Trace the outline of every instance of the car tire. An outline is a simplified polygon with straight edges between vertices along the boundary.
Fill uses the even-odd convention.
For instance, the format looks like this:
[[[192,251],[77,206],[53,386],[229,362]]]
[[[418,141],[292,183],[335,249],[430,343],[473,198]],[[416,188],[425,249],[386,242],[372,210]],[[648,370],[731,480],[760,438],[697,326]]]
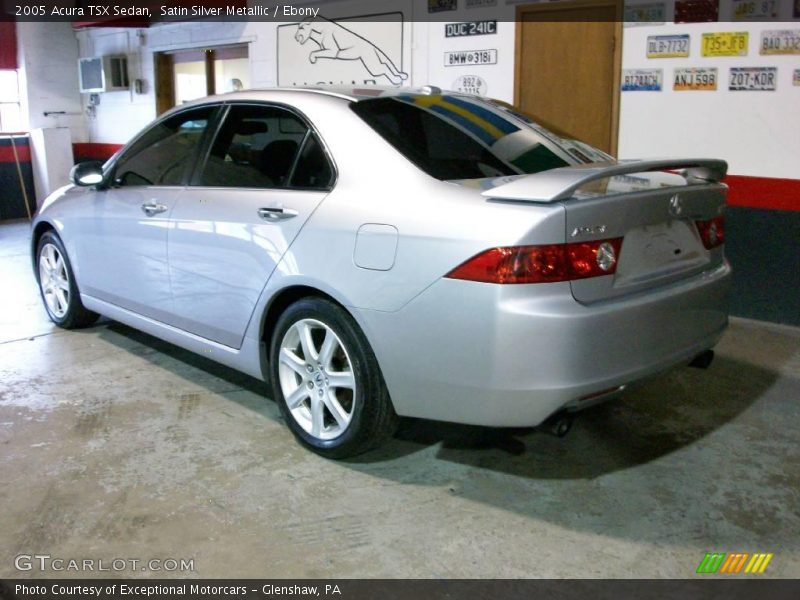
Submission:
[[[289,306],[280,317],[273,332],[270,348],[270,375],[274,397],[288,426],[300,443],[323,457],[337,459],[355,456],[379,445],[391,437],[397,426],[398,418],[394,410],[376,358],[362,331],[350,315],[336,303],[317,297],[307,297]]]
[[[37,245],[36,264],[36,276],[43,302],[49,317],[55,324],[64,329],[75,329],[90,326],[99,318],[98,314],[88,310],[82,304],[77,284],[63,243],[55,232],[49,231],[41,236]]]

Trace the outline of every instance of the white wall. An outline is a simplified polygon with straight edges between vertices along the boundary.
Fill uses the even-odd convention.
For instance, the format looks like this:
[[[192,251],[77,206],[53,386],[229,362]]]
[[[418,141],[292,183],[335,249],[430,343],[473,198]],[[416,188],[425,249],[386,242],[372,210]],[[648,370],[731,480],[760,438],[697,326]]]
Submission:
[[[622,92],[619,139],[619,154],[621,158],[664,156],[716,157],[728,160],[731,174],[800,179],[800,86],[792,86],[792,71],[800,66],[800,56],[762,56],[758,53],[762,30],[800,29],[800,22],[736,23],[670,24],[659,26],[629,26],[624,28],[623,51],[623,68],[663,68],[663,92]],[[746,57],[701,57],[701,33],[714,31],[749,31],[749,51]],[[778,68],[776,91],[728,91],[729,67],[767,66]],[[718,87],[716,91],[674,91],[671,85],[675,67],[718,67]],[[690,34],[690,57],[646,59],[646,43],[648,35]]]
[[[657,156],[714,156],[728,160],[732,174],[771,177],[798,178],[797,159],[800,154],[800,86],[791,85],[791,71],[800,67],[798,56],[760,56],[757,49],[761,30],[800,27],[800,23],[722,23],[624,27],[623,42],[623,68],[663,68],[665,88],[660,92],[622,92],[618,151],[622,158]],[[276,47],[278,22],[212,23],[197,22],[162,24],[141,31],[130,29],[91,29],[78,32],[81,57],[122,52],[130,57],[131,78],[142,78],[146,81],[145,94],[137,95],[132,91],[104,93],[95,119],[88,121],[88,136],[92,142],[124,143],[155,117],[153,52],[237,43],[249,43],[251,87],[265,87],[277,85]],[[413,86],[431,84],[450,90],[460,75],[476,75],[486,81],[487,95],[509,101],[513,100],[515,23],[501,20],[497,10],[507,11],[502,17],[512,19],[516,6],[499,1],[494,9],[466,9],[461,1],[459,10],[446,14],[449,22],[498,18],[498,34],[459,38],[445,38],[443,22],[427,22],[427,0],[374,0],[373,12],[402,11],[405,18],[403,64]],[[738,58],[704,58],[700,56],[701,33],[721,30],[750,32],[749,56]],[[775,92],[729,92],[726,85],[730,66],[777,66],[779,81]],[[671,87],[674,67],[715,66],[719,69],[718,89],[713,92],[674,92]],[[646,59],[646,36],[688,32],[691,37],[691,57],[684,59]],[[444,67],[445,51],[495,49],[498,53],[498,65]],[[340,18],[357,15],[363,5],[347,0],[326,4],[323,15]],[[785,10],[791,10],[789,3],[781,3]]]
[[[78,83],[78,44],[71,23],[19,22],[17,27],[21,100],[23,120],[27,122],[29,130],[41,128],[68,127],[72,133],[73,142],[85,141],[87,135],[82,106],[80,102]],[[61,112],[67,114],[44,117],[44,112]]]
[[[427,38],[420,40],[421,54],[426,64],[427,76],[426,81],[419,81],[417,85],[428,83],[444,89],[454,89],[456,81],[459,77],[468,75],[480,77],[485,83],[487,96],[509,102],[513,102],[514,90],[514,74],[515,35],[516,25],[513,21],[516,7],[512,5],[501,5],[497,7],[468,9],[464,7],[465,3],[461,2],[458,10],[447,13],[447,23],[453,23],[488,20],[497,20],[497,34],[445,38],[445,22],[420,23],[416,27],[422,30],[427,30]],[[497,50],[497,65],[456,66],[445,66],[445,51]],[[425,19],[427,2],[422,2],[418,9],[422,19]]]

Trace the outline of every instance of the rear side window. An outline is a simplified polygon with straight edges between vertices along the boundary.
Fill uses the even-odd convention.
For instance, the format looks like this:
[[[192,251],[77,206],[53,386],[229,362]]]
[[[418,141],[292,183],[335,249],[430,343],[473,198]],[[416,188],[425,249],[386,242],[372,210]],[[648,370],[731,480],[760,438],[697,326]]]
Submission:
[[[252,105],[234,105],[230,109],[220,130],[212,145],[208,156],[194,183],[201,186],[276,189],[295,187],[317,189],[330,185],[332,170],[317,138],[304,122],[294,114],[280,107]]]
[[[399,95],[393,97],[364,100],[351,105],[352,110],[407,158],[428,174],[440,180],[469,179],[533,173],[564,166],[576,162],[566,152],[522,121],[509,116],[499,109],[479,100],[455,95]]]
[[[198,109],[182,112],[156,124],[139,138],[118,160],[115,167],[115,183],[120,186],[180,185],[192,162],[216,107],[204,107]]]
[[[309,132],[302,149],[290,183],[292,187],[306,189],[327,189],[333,184],[333,170],[322,146],[315,134]]]

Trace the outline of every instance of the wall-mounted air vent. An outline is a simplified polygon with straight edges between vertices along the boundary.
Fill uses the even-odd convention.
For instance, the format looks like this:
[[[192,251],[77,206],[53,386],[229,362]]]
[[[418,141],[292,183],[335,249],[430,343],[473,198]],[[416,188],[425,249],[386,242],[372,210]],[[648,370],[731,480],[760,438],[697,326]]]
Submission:
[[[127,58],[123,56],[105,56],[103,57],[83,58],[79,59],[79,66],[80,88],[81,93],[90,93],[116,91],[130,89],[127,65]]]

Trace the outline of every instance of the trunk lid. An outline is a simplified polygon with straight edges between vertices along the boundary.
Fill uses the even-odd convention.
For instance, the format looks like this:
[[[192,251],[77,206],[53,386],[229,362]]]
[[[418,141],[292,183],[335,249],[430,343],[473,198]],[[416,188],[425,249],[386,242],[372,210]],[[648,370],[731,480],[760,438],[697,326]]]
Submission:
[[[597,301],[656,287],[689,277],[720,264],[723,260],[721,248],[706,250],[694,221],[716,218],[724,205],[726,188],[718,183],[699,186],[683,186],[592,197],[577,198],[561,202],[566,209],[566,237],[568,243],[614,238],[623,238],[615,275],[571,281],[571,289],[575,299],[585,303]]]
[[[700,160],[648,161],[624,163],[604,163],[563,168],[519,178],[508,178],[484,192],[485,196],[523,202],[561,204],[565,211],[565,240],[568,244],[618,238],[623,238],[617,261],[616,272],[612,275],[573,280],[570,284],[573,296],[579,302],[590,303],[651,289],[692,276],[717,266],[723,262],[722,247],[706,250],[695,222],[717,218],[724,209],[727,187],[719,182],[724,176],[727,165],[721,161]],[[687,168],[679,174],[657,170]]]

